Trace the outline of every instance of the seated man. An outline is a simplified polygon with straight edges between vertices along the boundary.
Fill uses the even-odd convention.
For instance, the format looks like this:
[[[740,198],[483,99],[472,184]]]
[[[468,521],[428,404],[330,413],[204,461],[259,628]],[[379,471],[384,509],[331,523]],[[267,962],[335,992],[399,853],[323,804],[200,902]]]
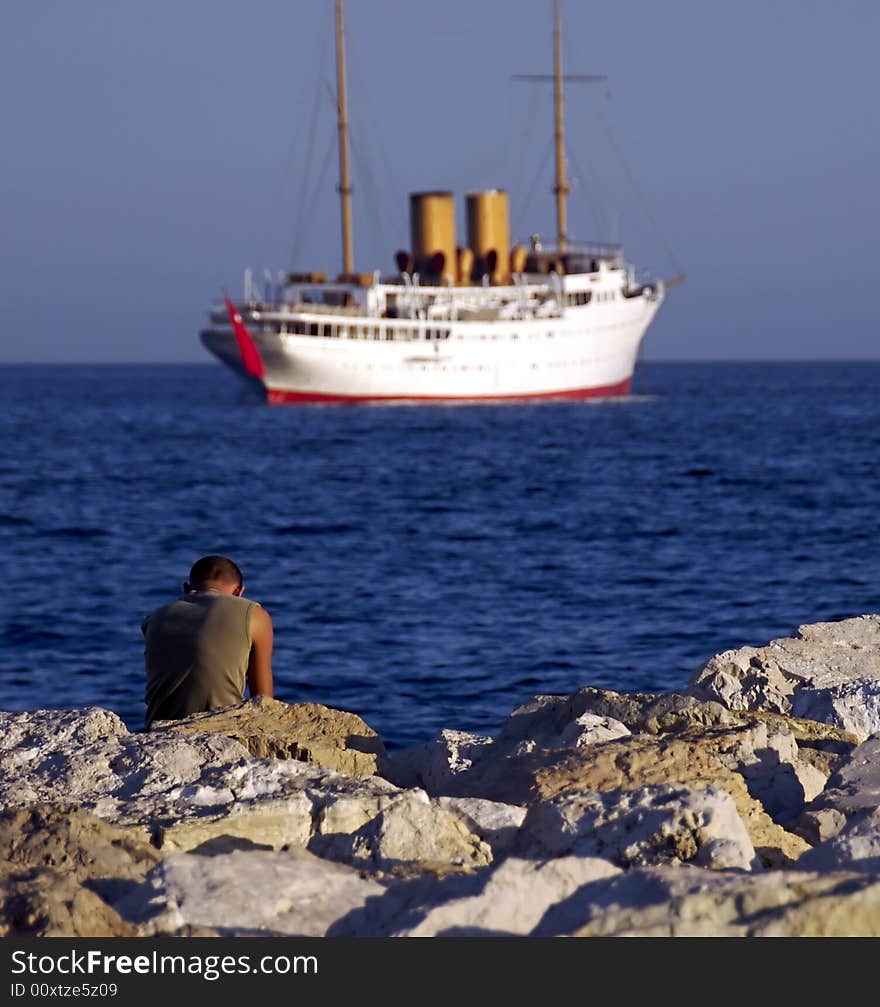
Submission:
[[[273,626],[269,614],[257,603],[245,599],[242,574],[238,566],[226,557],[214,555],[201,558],[192,567],[181,597],[159,608],[146,617],[142,624],[145,643],[147,730],[155,720],[179,719],[194,713],[237,704],[243,700],[246,681],[250,696],[273,696],[272,668]]]

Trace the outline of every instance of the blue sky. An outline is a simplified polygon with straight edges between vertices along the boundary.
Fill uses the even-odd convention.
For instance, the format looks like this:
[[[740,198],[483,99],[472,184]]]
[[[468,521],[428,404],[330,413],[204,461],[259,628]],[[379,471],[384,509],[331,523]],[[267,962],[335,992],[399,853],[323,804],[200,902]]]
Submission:
[[[0,162],[0,289],[5,317],[0,333],[0,362],[133,361],[208,362],[197,336],[208,302],[225,287],[239,293],[243,269],[340,269],[333,115],[332,0],[77,0],[7,0],[0,9],[0,108],[4,156]],[[736,3],[624,0],[614,4],[563,0],[566,71],[609,75],[608,85],[570,85],[566,105],[571,175],[570,231],[576,238],[621,238],[634,262],[663,276],[686,271],[647,335],[645,359],[878,359],[875,246],[880,230],[877,38],[880,6],[866,1],[740,0]],[[408,242],[407,193],[420,189],[451,189],[462,207],[467,190],[492,187],[509,189],[515,236],[553,232],[550,88],[510,81],[513,74],[550,71],[551,0],[349,0],[346,6],[355,196],[355,257],[358,270],[392,269],[394,252]]]

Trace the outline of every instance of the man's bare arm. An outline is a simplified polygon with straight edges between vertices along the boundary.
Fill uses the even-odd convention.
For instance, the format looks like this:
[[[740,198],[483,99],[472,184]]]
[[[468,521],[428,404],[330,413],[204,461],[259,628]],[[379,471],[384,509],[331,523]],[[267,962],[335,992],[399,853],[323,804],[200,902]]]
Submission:
[[[273,697],[272,656],[274,637],[272,621],[267,611],[261,607],[257,606],[252,609],[250,626],[252,643],[250,652],[247,678],[250,697],[258,695]]]

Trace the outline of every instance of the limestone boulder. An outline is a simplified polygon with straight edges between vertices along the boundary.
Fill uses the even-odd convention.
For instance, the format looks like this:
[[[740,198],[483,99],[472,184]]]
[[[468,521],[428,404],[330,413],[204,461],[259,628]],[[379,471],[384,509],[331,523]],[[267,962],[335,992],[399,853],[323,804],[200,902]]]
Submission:
[[[693,788],[662,785],[626,791],[566,793],[530,807],[519,833],[515,849],[518,854],[543,859],[571,854],[604,859],[624,868],[656,864],[691,862],[703,867],[719,869],[735,868],[747,871],[761,866],[732,796],[726,792],[712,787]]]
[[[526,934],[542,936],[880,936],[880,880],[875,873],[774,871],[753,876],[739,871],[709,871],[690,866],[620,869],[606,861],[568,855],[543,862],[509,857],[495,868],[413,887],[382,884],[349,867],[308,856],[305,852],[238,851],[214,856],[176,854],[157,864],[144,883],[110,907],[71,879],[47,868],[30,869],[25,877],[4,875],[0,920],[3,936],[169,936],[173,935],[398,936],[492,936]]]
[[[515,843],[517,834],[526,814],[526,808],[520,806],[474,798],[439,797],[436,801],[437,805],[459,817],[475,835],[488,844],[492,851],[493,859],[497,859],[509,852]]]
[[[491,755],[496,758],[513,754],[524,754],[552,746],[561,732],[575,718],[566,710],[568,697],[564,695],[536,695],[530,700],[516,707],[508,716],[495,736],[495,747]]]
[[[69,806],[71,802],[164,851],[193,849],[206,843],[231,848],[305,846],[315,831],[352,832],[379,813],[400,790],[379,776],[351,776],[296,759],[254,759],[241,743],[220,733],[197,734],[169,730],[130,733],[104,710],[43,711],[5,716],[8,733],[0,753],[0,810],[12,811],[43,803]]]
[[[89,709],[82,711],[34,711],[0,716],[4,732],[0,760],[0,810],[24,807],[32,804],[75,802],[95,811],[100,817],[113,818],[121,805],[138,798],[152,798],[198,778],[207,766],[226,764],[248,757],[247,751],[235,741],[219,736],[153,738],[144,733],[129,733],[116,715],[103,710]]]
[[[567,698],[562,696],[539,696],[514,710],[502,726],[497,738],[444,729],[428,742],[401,750],[391,756],[387,778],[401,787],[421,787],[433,796],[456,794],[459,779],[488,760],[502,760],[511,755],[520,755],[539,750],[555,750],[586,745],[628,735],[630,731],[624,724],[612,718],[585,713],[577,717],[567,710]]]
[[[566,717],[580,716],[584,712],[616,718],[625,724],[632,733],[663,734],[680,733],[722,727],[752,726],[764,722],[770,730],[792,734],[800,747],[828,753],[834,756],[847,754],[861,739],[852,733],[829,724],[763,709],[730,709],[716,701],[698,698],[689,694],[624,694],[585,686],[570,696]]]
[[[845,870],[865,872],[880,876],[880,808],[874,808],[848,820],[836,834],[805,853],[798,865],[799,869],[821,872],[827,872]]]
[[[43,937],[130,937],[135,935],[135,929],[97,894],[80,884],[72,873],[46,866],[23,866],[3,862],[0,866],[0,937],[24,938]]]
[[[485,757],[495,759],[526,754],[543,750],[557,750],[569,747],[579,747],[628,735],[631,729],[616,715],[627,701],[621,696],[622,703],[611,712],[605,710],[595,711],[580,707],[572,702],[573,697],[562,695],[538,695],[513,710],[501,726],[492,748],[486,751]]]
[[[593,758],[581,767],[571,754],[554,767],[543,768],[536,773],[536,792],[544,799],[572,789],[609,791],[661,785],[673,782],[693,787],[710,787],[727,792],[733,799],[760,860],[765,866],[778,867],[794,862],[808,847],[804,840],[776,823],[753,795],[740,769],[765,748],[766,736],[761,729],[743,727],[696,731],[668,736],[639,736],[608,743],[592,750]],[[594,780],[598,785],[583,785]]]
[[[806,840],[776,824],[750,792],[743,776],[735,768],[754,756],[755,746],[767,741],[766,728],[743,727],[668,735],[638,735],[560,752],[543,750],[499,760],[486,760],[461,778],[459,796],[479,796],[486,799],[527,806],[568,792],[630,790],[669,784],[715,788],[731,794],[759,857],[765,866],[778,866],[795,861],[808,847]]]
[[[675,694],[630,693],[624,694],[592,687],[584,687],[571,694],[562,712],[565,719],[573,719],[587,714],[614,719],[624,724],[630,732],[651,734],[672,733],[698,728],[740,726],[745,723],[745,719],[716,702],[699,700],[691,696]]]
[[[802,757],[793,732],[784,725],[784,721],[770,723],[760,720],[738,730],[725,732],[712,732],[706,736],[709,742],[713,737],[723,743],[715,748],[721,763],[740,774],[745,781],[750,794],[759,801],[774,821],[784,824],[793,822],[808,803],[825,788],[827,777],[811,760]],[[693,731],[686,737],[697,737]]]
[[[237,741],[255,758],[297,759],[353,776],[386,775],[389,763],[384,744],[378,734],[355,714],[311,702],[289,703],[267,697],[257,696],[232,707],[193,715],[182,720],[155,722],[150,733],[155,735],[180,736],[215,734]]]
[[[560,749],[572,747],[578,748],[631,735],[630,731],[622,722],[609,717],[604,717],[589,713],[584,713],[567,725],[561,732],[557,741],[549,747]]]
[[[732,871],[715,872],[685,865],[676,867],[637,868],[581,888],[576,896],[549,909],[531,936],[759,937],[880,937],[880,876],[847,872],[823,874],[797,870],[781,870],[752,874]]]
[[[171,790],[160,801],[131,803],[125,811],[133,821],[148,821],[154,844],[164,853],[201,848],[208,844],[211,849],[306,847],[314,835],[354,832],[405,793],[380,777],[352,777],[297,760],[255,759],[211,768],[191,784]]]
[[[515,754],[538,749],[559,747],[560,737],[586,715],[622,725],[632,734],[666,734],[710,728],[747,726],[760,717],[768,716],[767,712],[729,709],[719,702],[683,694],[623,693],[592,687],[584,687],[568,696],[538,696],[514,710],[503,724],[497,738],[496,752]],[[803,730],[812,737],[817,731],[808,723]],[[795,731],[797,725],[789,725],[786,720],[786,727]]]
[[[861,817],[880,806],[880,737],[871,737],[852,750],[849,756],[842,761],[839,768],[829,779],[824,789],[804,809],[796,823],[797,831],[813,843],[824,842],[840,832],[851,819]]]
[[[128,735],[129,731],[120,717],[112,711],[96,707],[67,710],[40,710],[20,712],[0,711],[0,755],[12,754],[17,761],[10,760],[7,764],[12,769],[16,764],[25,771],[34,760],[38,760],[48,751],[58,751],[83,747],[112,738]]]
[[[771,644],[770,648],[743,647],[738,649],[725,651],[711,658],[691,679],[689,687],[695,697],[711,699],[732,710],[747,710],[760,709],[779,714],[791,713],[795,682],[794,677],[786,675],[774,658]]]
[[[167,857],[151,871],[144,883],[116,903],[115,909],[136,928],[137,936],[164,936],[178,933],[184,928],[208,928],[221,935],[246,936],[324,936],[329,926],[363,904],[369,898],[383,895],[384,889],[378,882],[363,877],[352,868],[322,860],[301,849],[284,852],[258,850],[236,851],[208,856],[180,853]]]
[[[422,918],[402,927],[400,915],[382,921],[389,935],[401,937],[525,936],[531,934],[549,909],[573,897],[583,888],[598,880],[617,876],[621,870],[608,861],[584,856],[562,856],[551,860],[539,861],[510,857],[506,859],[481,880],[481,889],[471,894],[432,903],[430,896],[426,898],[420,912],[408,914]]]
[[[829,779],[841,766],[845,760],[845,755],[808,745],[798,744],[800,762],[811,764],[824,780],[826,786]],[[856,741],[851,747],[854,748],[859,743]]]
[[[381,775],[401,787],[419,787],[432,794],[445,792],[453,780],[460,774],[470,769],[492,743],[492,738],[464,732],[445,729],[426,743],[405,748],[391,755],[386,769]]]
[[[446,783],[443,794],[490,794],[484,790],[487,780],[505,780],[511,793],[517,789],[516,778],[528,764],[518,760],[523,756],[532,755],[536,762],[547,761],[540,753],[589,746],[633,734],[654,736],[716,734],[722,729],[750,731],[754,742],[740,758],[726,759],[727,766],[743,773],[754,796],[765,803],[769,815],[780,822],[794,821],[805,805],[820,792],[832,771],[859,740],[853,735],[831,726],[763,711],[730,711],[719,703],[684,695],[626,694],[586,687],[568,696],[538,696],[514,710],[503,725],[493,745],[486,748],[482,758]],[[513,801],[512,797],[494,793],[493,798]]]
[[[404,864],[419,865],[425,870],[437,865],[448,865],[462,869],[483,867],[492,861],[491,847],[470,830],[462,818],[429,799],[423,790],[409,790],[355,832],[340,834],[326,834],[314,837],[308,846],[311,851],[329,859],[373,868],[385,871]]]
[[[787,714],[779,714],[762,710],[740,711],[737,716],[741,718],[743,724],[766,723],[769,730],[793,734],[802,753],[810,749],[842,757],[850,753],[853,748],[861,743],[861,738],[853,733],[826,723]]]
[[[622,871],[608,861],[586,857],[565,856],[543,861],[508,856],[496,864],[475,871],[450,874],[440,878],[425,874],[409,880],[389,879],[384,894],[367,899],[364,906],[341,918],[327,930],[327,937],[475,936],[522,936],[530,934],[551,908],[570,899],[577,900],[579,891],[597,880],[619,875]]]
[[[870,614],[840,621],[799,626],[794,637],[776,639],[762,647],[747,647],[726,651],[713,657],[693,675],[687,691],[697,698],[716,701],[732,710],[763,710],[831,724],[864,739],[880,730],[880,615]]]
[[[384,871],[408,865],[415,871],[471,868],[489,863],[493,857],[490,842],[509,844],[525,810],[478,800],[451,801],[444,807],[420,789],[401,790],[380,777],[354,778],[293,760],[252,760],[209,771],[197,782],[166,795],[151,811],[153,842],[164,856],[177,850],[216,854],[240,850],[285,850],[303,847],[322,857]],[[140,806],[134,818],[145,816],[148,810]]]
[[[127,888],[142,881],[147,872],[159,859],[158,851],[146,842],[138,831],[115,827],[78,805],[36,805],[0,813],[0,861],[23,868],[32,867],[46,867],[68,875],[110,901]]]

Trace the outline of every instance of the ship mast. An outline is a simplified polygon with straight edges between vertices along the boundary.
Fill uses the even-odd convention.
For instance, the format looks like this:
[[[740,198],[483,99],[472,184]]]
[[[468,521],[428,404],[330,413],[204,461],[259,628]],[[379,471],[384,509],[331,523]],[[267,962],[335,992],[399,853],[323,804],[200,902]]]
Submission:
[[[556,179],[553,191],[556,197],[557,237],[558,251],[565,252],[567,248],[567,197],[570,190],[567,179],[564,132],[564,104],[563,81],[588,82],[607,81],[606,75],[564,75],[562,71],[562,43],[560,9],[560,0],[554,0],[554,71],[552,75],[536,74],[514,75],[513,80],[536,82],[553,82],[554,86],[555,147],[556,161]]]
[[[343,272],[349,274],[353,272],[353,237],[351,196],[352,190],[350,181],[349,168],[348,130],[344,47],[344,28],[342,0],[336,0],[337,110],[338,126],[339,168],[340,180],[338,188],[341,204],[342,248]]]
[[[557,239],[559,252],[565,252],[567,239],[567,197],[569,190],[566,178],[566,163],[564,141],[563,86],[561,34],[560,27],[560,0],[554,1],[554,91],[556,182],[553,190],[556,197]]]

